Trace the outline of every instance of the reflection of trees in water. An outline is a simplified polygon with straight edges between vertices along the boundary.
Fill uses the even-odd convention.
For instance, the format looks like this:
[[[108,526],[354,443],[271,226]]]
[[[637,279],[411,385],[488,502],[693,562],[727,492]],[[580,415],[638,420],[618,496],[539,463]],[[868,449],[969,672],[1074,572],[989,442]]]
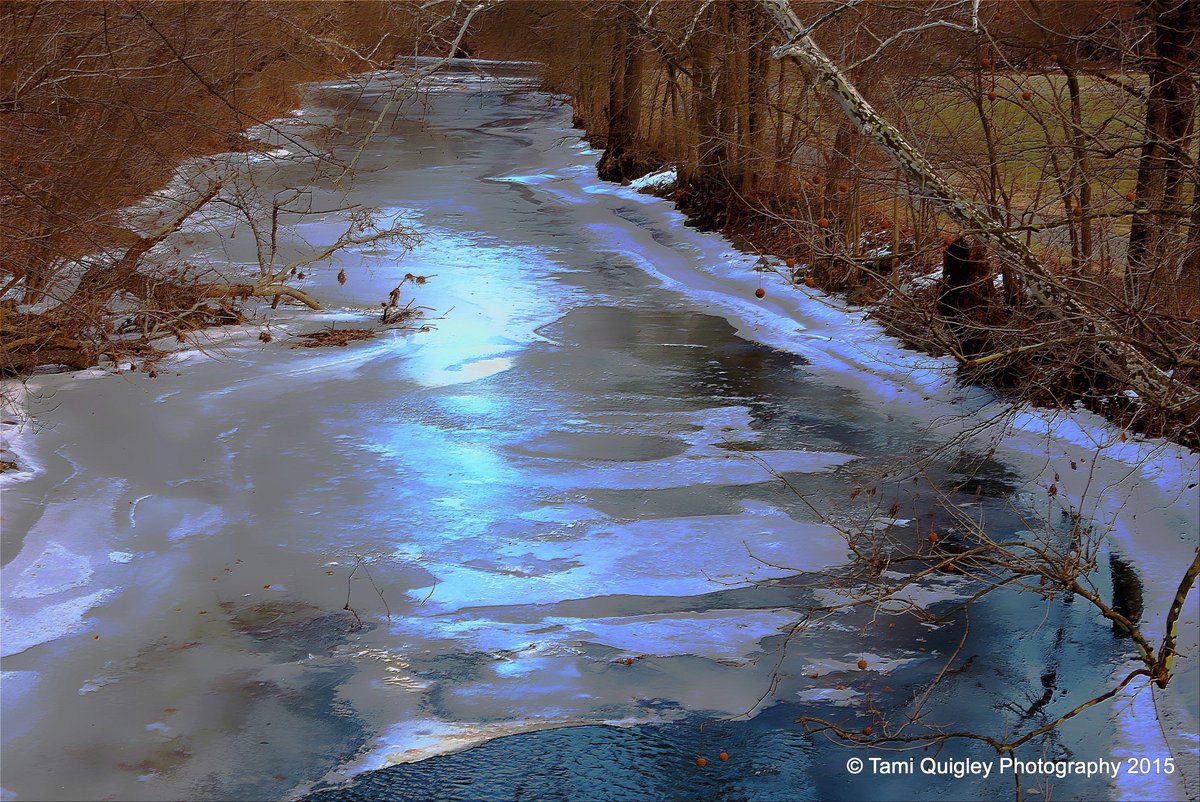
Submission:
[[[617,352],[616,358],[604,362],[602,373],[583,367],[590,380],[620,392],[635,390],[642,395],[710,406],[714,398],[748,404],[755,401],[803,396],[806,388],[794,370],[808,362],[803,358],[737,337],[734,327],[720,317],[691,312],[633,310],[615,307],[586,307],[575,309],[540,331],[546,336],[565,345],[580,345]],[[574,364],[578,354],[564,349],[560,358],[568,364],[562,374],[572,380],[580,367]]]
[[[1109,560],[1113,591],[1113,610],[1135,624],[1139,621],[1143,612],[1143,589],[1141,581],[1133,567],[1115,554],[1110,554]],[[1126,628],[1114,622],[1113,630],[1115,637],[1126,638],[1131,636]]]

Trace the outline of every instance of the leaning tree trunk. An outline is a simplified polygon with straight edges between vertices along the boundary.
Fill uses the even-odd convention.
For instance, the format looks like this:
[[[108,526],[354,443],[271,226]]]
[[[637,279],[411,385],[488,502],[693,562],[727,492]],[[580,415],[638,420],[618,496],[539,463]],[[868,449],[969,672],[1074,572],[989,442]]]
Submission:
[[[1200,399],[1194,391],[1175,381],[1130,344],[1098,311],[1089,309],[1043,265],[1031,250],[982,209],[959,194],[933,167],[931,163],[906,140],[897,128],[880,115],[806,32],[786,0],[758,0],[788,41],[775,50],[775,57],[795,56],[815,83],[827,90],[864,136],[886,150],[911,182],[919,186],[921,195],[934,201],[953,219],[986,242],[1002,258],[1010,261],[1021,273],[1030,296],[1053,314],[1077,321],[1092,340],[1108,368],[1136,391],[1165,405],[1200,414]]]

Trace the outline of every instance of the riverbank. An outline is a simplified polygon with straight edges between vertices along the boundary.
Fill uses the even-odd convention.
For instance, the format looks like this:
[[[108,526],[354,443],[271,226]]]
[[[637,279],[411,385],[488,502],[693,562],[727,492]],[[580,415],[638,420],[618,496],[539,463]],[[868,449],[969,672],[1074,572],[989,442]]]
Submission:
[[[544,62],[545,87],[571,98],[576,124],[603,150],[599,175],[622,182],[665,167],[679,174],[670,194],[692,223],[787,261],[778,272],[799,289],[821,288],[864,306],[895,335],[916,349],[955,358],[961,379],[1049,409],[1088,408],[1128,430],[1196,447],[1200,372],[1193,325],[1200,311],[1200,265],[1195,256],[1196,229],[1188,223],[1186,159],[1165,166],[1179,177],[1174,194],[1160,202],[1176,211],[1158,216],[1157,188],[1146,183],[1152,144],[1141,132],[1158,118],[1142,93],[1122,92],[1112,63],[1075,49],[1079,39],[1042,26],[1035,32],[997,9],[985,26],[1013,37],[991,54],[980,51],[980,38],[917,28],[898,31],[888,44],[916,46],[902,59],[846,73],[858,92],[931,163],[928,182],[940,175],[980,213],[969,222],[903,178],[894,148],[863,135],[825,89],[813,85],[796,58],[775,58],[776,21],[757,3],[673,7],[670,14],[579,14],[574,25],[537,23],[528,49]],[[1148,229],[1159,228],[1152,276],[1144,277]],[[847,31],[842,59],[864,44]],[[862,24],[843,17],[825,34],[838,42],[837,27]],[[1191,133],[1181,133],[1178,153],[1191,152]],[[1090,151],[1072,131],[1086,132],[1096,147]],[[1007,261],[988,251],[985,242],[1008,253]],[[601,46],[579,51],[587,37]],[[1143,385],[1142,373],[1163,378]],[[1037,46],[1016,45],[1029,36]]]
[[[891,525],[914,541],[951,523],[935,487],[953,483],[962,453],[981,458],[991,447],[979,424],[1008,411],[981,389],[956,387],[949,363],[907,350],[871,321],[819,294],[773,292],[757,299],[756,258],[693,228],[668,203],[596,178],[597,153],[580,141],[568,109],[533,91],[529,79],[499,81],[457,72],[443,77],[365,153],[356,201],[403,213],[422,234],[415,250],[386,252],[366,270],[351,253],[304,280],[347,325],[361,325],[405,273],[431,276],[419,291],[436,327],[322,351],[245,338],[159,374],[34,376],[26,402],[42,428],[31,445],[44,473],[5,487],[5,631],[51,635],[5,657],[5,787],[19,799],[58,795],[157,798],[294,796],[346,772],[491,743],[460,754],[444,782],[482,782],[491,765],[537,754],[605,756],[624,787],[645,790],[645,776],[702,794],[715,788],[853,798],[880,791],[879,779],[843,774],[844,749],[804,735],[794,718],[813,713],[868,722],[867,699],[895,713],[938,672],[962,633],[904,617],[841,616],[790,639],[774,706],[742,735],[711,721],[744,715],[771,686],[786,634],[803,609],[821,601],[812,587],[847,561],[846,542],[833,524],[860,519],[853,490],[919,458],[930,484],[905,482],[904,511]],[[1198,471],[1187,451],[1134,437],[1124,442],[1084,415],[1009,417],[1011,436],[977,476],[986,489],[962,500],[999,531],[1018,533],[1042,505],[1051,470],[1064,472],[1059,497],[1098,516],[1118,512],[1118,541],[1145,581],[1151,617],[1198,513],[1183,484]],[[971,694],[940,700],[957,722],[990,727],[1002,706],[1044,694],[1043,668],[1056,672],[1054,710],[1105,688],[1129,652],[1082,604],[1041,604],[1014,592],[973,612]],[[1155,718],[1122,717],[1118,733],[1102,705],[1062,730],[1061,743],[1079,754],[1151,744]],[[376,75],[377,85],[318,90],[304,111],[353,132],[376,117],[393,76]],[[1182,797],[1171,778],[1149,777],[1145,786],[1055,785],[1079,797]],[[245,259],[252,246],[219,220],[187,247]],[[949,776],[936,784],[943,796],[993,798],[1011,791],[1011,781],[962,783]],[[962,577],[933,581],[925,599],[947,605],[970,590]],[[500,737],[518,729],[586,721],[641,726],[635,729],[576,727],[534,736]],[[817,516],[749,455],[766,460],[822,505]],[[438,762],[423,763],[408,776],[413,788],[438,788]],[[339,230],[334,215],[296,233],[310,241]],[[930,786],[919,777],[887,791],[908,799]],[[291,179],[263,162],[259,182]],[[296,328],[319,320],[312,311],[293,309]],[[728,775],[698,771],[701,755]],[[335,197],[318,183],[314,204]],[[679,725],[661,739],[650,725]]]
[[[861,309],[909,347],[936,357],[956,355],[960,380],[990,388],[1015,403],[1027,403],[1046,411],[1087,409],[1123,429],[1153,438],[1165,438],[1193,450],[1200,445],[1200,430],[1187,410],[1168,411],[1142,398],[1099,368],[1096,356],[1074,346],[1061,352],[1041,345],[1054,321],[1030,307],[987,318],[989,326],[1005,329],[1014,338],[975,364],[951,332],[954,324],[940,316],[944,282],[940,251],[918,253],[910,239],[901,239],[901,257],[894,257],[894,222],[876,213],[870,218],[875,228],[863,232],[859,245],[865,256],[850,261],[819,258],[782,211],[755,204],[752,208],[723,192],[706,194],[704,188],[678,188],[673,164],[659,162],[650,171],[627,177],[623,183],[644,187],[644,191],[675,203],[689,222],[705,231],[699,212],[711,217],[714,207],[721,207],[719,232],[752,254],[772,257],[754,268],[767,273],[764,291],[809,293],[817,289],[838,299],[838,303]],[[993,263],[984,279],[1003,290],[999,268]],[[1022,353],[1040,351],[1037,360],[1023,359]],[[604,139],[589,135],[600,149]],[[1057,365],[1048,374],[1042,362]],[[1186,350],[1186,339],[1174,344]]]
[[[62,4],[49,9],[28,3],[11,4],[6,13],[7,53],[12,90],[3,100],[3,176],[13,190],[0,199],[4,219],[14,222],[0,230],[0,375],[18,377],[57,367],[80,369],[119,362],[152,370],[162,339],[185,338],[198,330],[240,322],[254,283],[236,282],[217,260],[188,264],[161,243],[187,220],[213,213],[240,215],[251,235],[263,238],[259,261],[275,258],[266,243],[276,237],[264,220],[288,219],[296,211],[286,203],[253,197],[252,188],[225,186],[238,166],[225,155],[226,173],[195,171],[191,185],[181,182],[182,167],[237,151],[249,162],[262,155],[264,139],[276,140],[266,151],[287,148],[294,158],[321,161],[322,147],[315,136],[304,146],[276,122],[299,105],[302,85],[392,65],[398,53],[410,53],[386,8],[380,3],[222,6],[182,1],[115,11],[104,4]],[[271,283],[273,303],[295,293],[286,276]]]

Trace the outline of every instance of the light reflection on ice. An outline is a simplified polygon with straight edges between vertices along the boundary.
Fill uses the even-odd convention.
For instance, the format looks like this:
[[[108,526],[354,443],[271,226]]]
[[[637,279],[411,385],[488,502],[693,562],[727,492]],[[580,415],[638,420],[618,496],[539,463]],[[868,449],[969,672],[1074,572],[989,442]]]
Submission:
[[[760,643],[763,638],[777,633],[795,622],[795,614],[785,611],[742,611],[720,610],[692,615],[682,614],[640,616],[580,621],[576,620],[548,618],[546,622],[564,625],[564,631],[558,637],[593,641],[633,655],[692,655],[714,659],[744,657],[763,652]]]
[[[427,607],[442,611],[506,604],[517,598],[528,604],[543,604],[569,599],[620,594],[690,596],[805,571],[816,571],[846,562],[846,542],[831,525],[800,523],[769,505],[748,502],[744,514],[657,519],[616,524],[598,522],[574,539],[548,542],[492,543],[486,560],[476,568],[462,563],[461,545],[445,550],[446,557],[457,555],[455,562],[437,560],[439,549],[433,542],[423,548],[423,562],[439,581]],[[521,569],[530,556],[544,564],[545,569]],[[422,599],[429,590],[415,589],[408,595]],[[439,619],[418,619],[436,627]]]

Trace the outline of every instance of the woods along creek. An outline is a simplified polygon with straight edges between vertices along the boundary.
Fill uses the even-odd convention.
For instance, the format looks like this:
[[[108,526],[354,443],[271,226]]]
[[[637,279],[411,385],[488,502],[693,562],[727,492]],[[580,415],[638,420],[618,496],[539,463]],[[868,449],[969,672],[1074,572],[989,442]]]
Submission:
[[[971,433],[1000,407],[984,390],[957,387],[941,361],[904,351],[856,312],[766,275],[760,301],[755,261],[718,235],[691,230],[670,203],[595,178],[596,153],[570,125],[571,111],[515,68],[442,72],[365,146],[350,199],[401,216],[421,237],[414,249],[342,255],[303,283],[330,311],[284,311],[272,343],[235,336],[161,362],[158,376],[93,372],[34,377],[20,388],[5,433],[24,470],[4,478],[4,789],[5,799],[821,799],[992,798],[1012,795],[1012,776],[850,774],[847,759],[883,755],[808,735],[795,718],[815,714],[856,730],[876,720],[871,708],[900,717],[958,648],[965,623],[925,624],[900,610],[847,609],[793,632],[805,609],[838,600],[829,585],[850,559],[840,527],[888,527],[919,549],[932,529],[954,536],[950,507],[968,508],[992,532],[1020,537],[1040,515],[1060,526],[1039,483],[1075,459],[1105,479],[1103,498],[1088,496],[1082,474],[1060,479],[1063,494],[1115,527],[1095,582],[1110,595],[1109,562],[1153,618],[1166,604],[1195,533],[1195,455],[1165,447],[1152,451],[1161,468],[1147,480],[1128,452],[1048,434],[1037,415],[1021,416],[1001,445]],[[1133,649],[1085,604],[1002,591],[973,606],[957,673],[924,706],[931,720],[991,735],[1051,720],[1126,674]],[[1147,690],[1133,702],[1099,706],[1025,748],[1023,756],[1090,760],[1171,756]],[[287,332],[362,325],[406,273],[430,277],[412,293],[437,318],[428,332],[393,331],[343,349],[294,349]],[[395,75],[379,74],[369,82],[320,85],[285,131],[302,138],[313,120],[338,124],[347,160],[384,104]],[[1052,778],[1055,798],[1180,798],[1180,776]],[[184,232],[191,254],[251,265],[254,246],[235,221],[211,217]],[[936,608],[975,593],[971,580],[945,573],[907,592],[914,602]],[[294,187],[308,168],[283,157],[251,166],[259,186]],[[297,225],[288,247],[332,241],[345,224],[336,213]],[[974,741],[949,741],[937,760],[997,759]],[[858,493],[888,472],[878,511],[864,519]],[[1184,732],[1196,703],[1171,696]],[[315,206],[340,195],[315,184]],[[1136,538],[1124,516],[1141,512]]]

